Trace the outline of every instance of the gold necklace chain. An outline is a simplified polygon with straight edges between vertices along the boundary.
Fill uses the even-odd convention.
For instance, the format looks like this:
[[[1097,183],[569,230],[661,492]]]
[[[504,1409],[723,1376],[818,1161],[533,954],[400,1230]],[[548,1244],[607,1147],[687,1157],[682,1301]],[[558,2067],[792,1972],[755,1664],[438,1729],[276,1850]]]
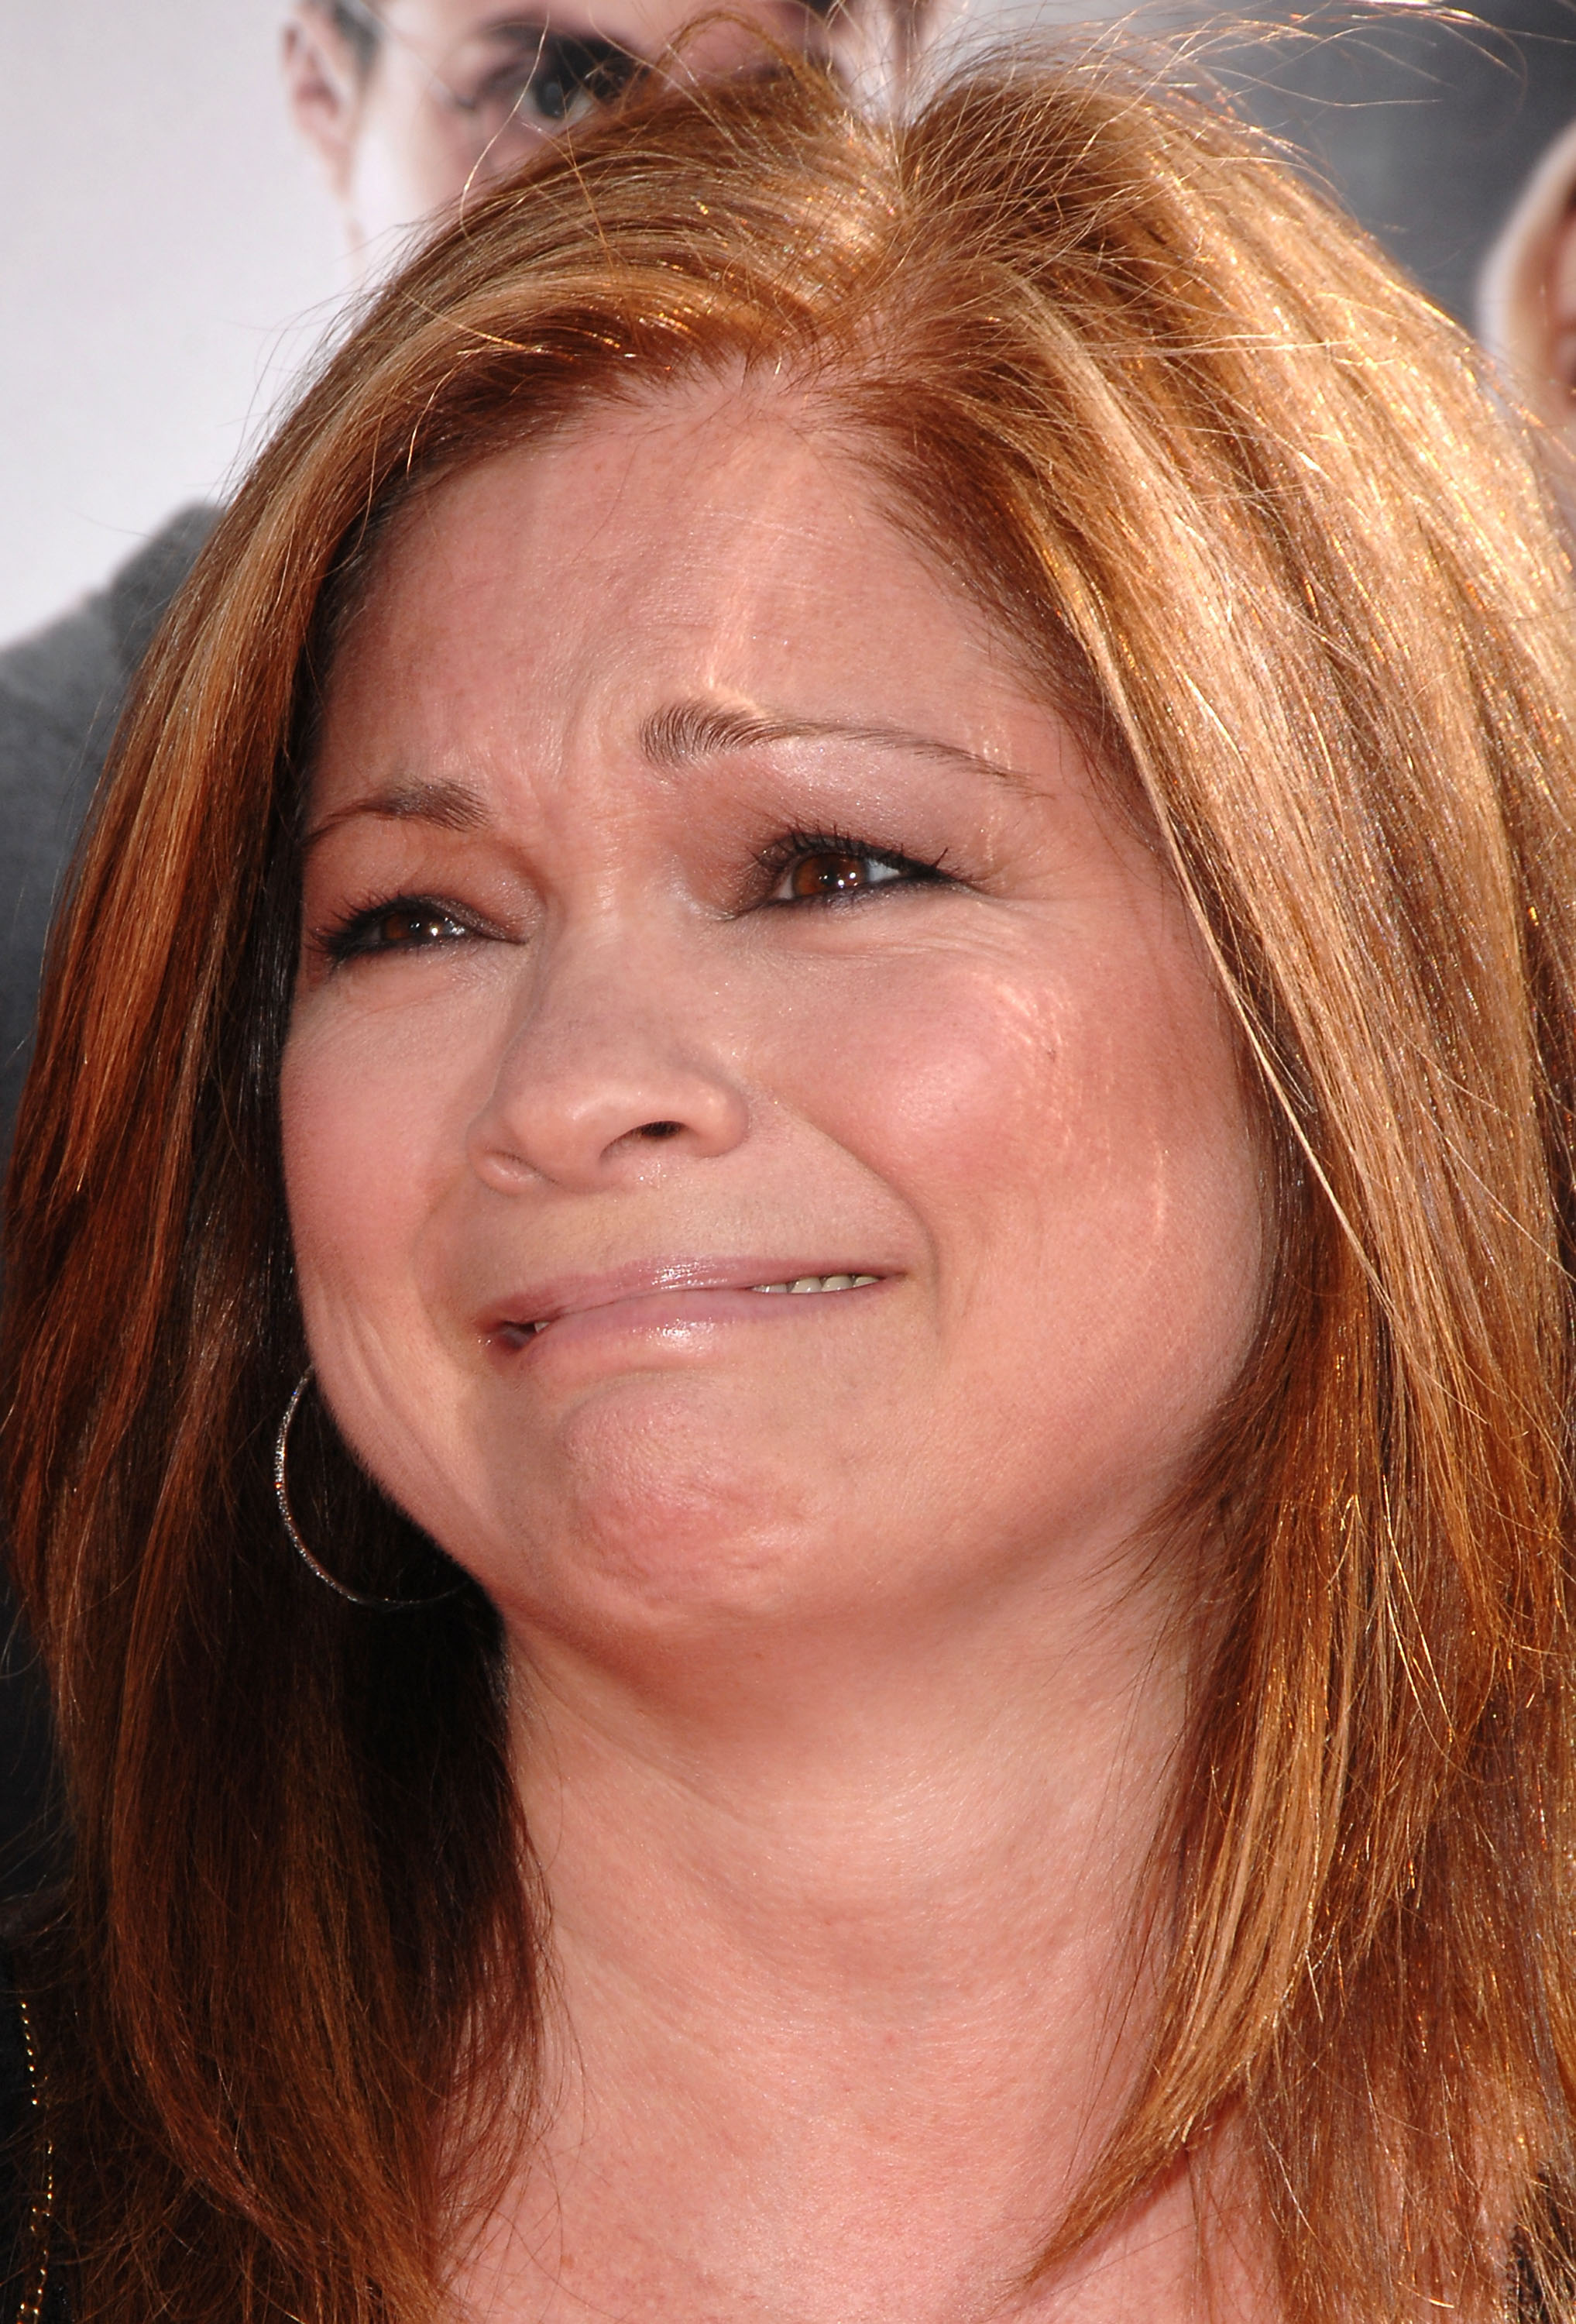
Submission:
[[[17,2312],[16,2324],[41,2324],[49,2279],[50,2239],[54,2198],[53,2147],[46,2128],[43,2151],[44,2172],[41,2190],[33,2201],[28,2230],[34,2248],[34,2269],[29,2290]],[[29,2007],[24,1997],[16,1996],[25,2054],[31,2102],[35,2116],[42,2119],[39,2074]]]

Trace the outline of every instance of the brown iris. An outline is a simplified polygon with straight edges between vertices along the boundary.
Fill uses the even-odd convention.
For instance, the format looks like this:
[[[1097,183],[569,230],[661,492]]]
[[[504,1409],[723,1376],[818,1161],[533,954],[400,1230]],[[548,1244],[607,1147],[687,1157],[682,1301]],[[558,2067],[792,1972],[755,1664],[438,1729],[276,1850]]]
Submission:
[[[873,886],[871,858],[861,854],[824,850],[803,857],[793,868],[788,880],[788,891],[795,899],[855,891]]]
[[[380,918],[369,934],[374,947],[382,949],[401,948],[426,942],[438,942],[452,931],[453,924],[447,916],[417,907],[403,907],[392,910]]]

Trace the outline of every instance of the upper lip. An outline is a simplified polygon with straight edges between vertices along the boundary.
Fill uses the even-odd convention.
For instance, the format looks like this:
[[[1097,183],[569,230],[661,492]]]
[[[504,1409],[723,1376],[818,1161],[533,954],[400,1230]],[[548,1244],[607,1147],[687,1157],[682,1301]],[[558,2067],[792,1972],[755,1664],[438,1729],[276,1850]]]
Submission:
[[[479,1325],[484,1337],[502,1330],[553,1322],[565,1315],[668,1290],[689,1291],[749,1289],[768,1284],[841,1274],[884,1275],[893,1271],[865,1258],[847,1259],[820,1252],[812,1258],[751,1255],[723,1258],[679,1258],[638,1262],[595,1272],[567,1273],[539,1280],[490,1305]]]

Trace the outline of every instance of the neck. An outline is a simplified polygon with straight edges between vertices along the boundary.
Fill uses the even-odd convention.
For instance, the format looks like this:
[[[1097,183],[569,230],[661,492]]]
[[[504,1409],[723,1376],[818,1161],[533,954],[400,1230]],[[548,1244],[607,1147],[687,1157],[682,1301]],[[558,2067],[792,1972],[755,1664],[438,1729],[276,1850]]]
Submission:
[[[637,1674],[535,1638],[518,1728],[519,1780],[550,1902],[556,1960],[546,2135],[478,2252],[464,2287],[478,2317],[581,2316],[583,2301],[706,2323],[859,2324],[868,2319],[1191,2316],[1198,2253],[1185,2176],[1129,2221],[1123,2251],[1104,2250],[1025,2292],[1025,2281],[1127,2097],[1148,2027],[1153,1962],[1144,1941],[1183,1711],[1184,1658],[1175,1636],[1142,1594],[1090,1591],[1083,1606],[1000,1607],[893,1640],[804,1635],[643,1661]]]

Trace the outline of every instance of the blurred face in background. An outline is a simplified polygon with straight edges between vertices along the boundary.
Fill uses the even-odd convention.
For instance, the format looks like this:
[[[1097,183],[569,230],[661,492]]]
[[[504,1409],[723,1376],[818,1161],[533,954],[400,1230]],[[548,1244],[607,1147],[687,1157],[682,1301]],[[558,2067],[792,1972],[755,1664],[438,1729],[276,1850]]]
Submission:
[[[1541,156],[1485,263],[1479,291],[1479,325],[1485,342],[1508,373],[1510,384],[1571,455],[1576,455],[1576,121]],[[1568,475],[1561,480],[1569,497]]]
[[[344,212],[352,254],[361,269],[391,256],[408,230],[451,211],[469,189],[511,174],[549,138],[575,125],[620,93],[716,0],[550,0],[519,7],[475,0],[297,0],[283,30],[283,60],[288,97],[296,124],[318,155]],[[827,29],[802,0],[729,0],[729,21],[705,24],[684,48],[685,63],[692,70],[723,74],[752,60],[761,37],[794,51],[831,56]]]

